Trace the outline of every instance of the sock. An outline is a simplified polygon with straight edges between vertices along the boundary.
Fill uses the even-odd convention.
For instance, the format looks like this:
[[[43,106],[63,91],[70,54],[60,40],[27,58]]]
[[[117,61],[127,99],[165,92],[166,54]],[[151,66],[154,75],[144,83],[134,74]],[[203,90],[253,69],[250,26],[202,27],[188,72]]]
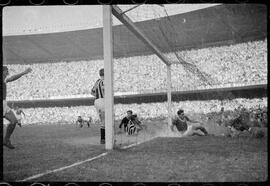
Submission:
[[[205,128],[201,127],[200,129],[206,136],[208,133]]]
[[[6,129],[5,139],[4,137],[4,139],[7,144],[10,140],[10,138],[12,134],[13,133],[16,126],[16,124],[9,124]]]
[[[100,129],[101,135],[101,140],[105,140],[105,129],[103,128]]]

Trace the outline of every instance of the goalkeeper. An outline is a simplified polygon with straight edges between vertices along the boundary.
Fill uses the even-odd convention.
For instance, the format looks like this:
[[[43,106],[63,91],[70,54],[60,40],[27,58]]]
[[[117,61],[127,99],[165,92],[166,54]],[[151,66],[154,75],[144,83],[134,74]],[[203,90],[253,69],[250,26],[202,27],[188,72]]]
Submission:
[[[119,129],[121,129],[123,124],[124,128],[124,131],[127,132],[128,130],[128,124],[131,120],[135,125],[136,123],[136,127],[139,129],[137,130],[142,130],[141,122],[138,119],[137,114],[133,114],[133,111],[132,110],[129,110],[128,109],[127,114],[122,120],[119,126]]]
[[[174,131],[174,127],[176,127],[179,132],[184,136],[203,135],[198,132],[199,131],[201,131],[204,135],[208,135],[208,133],[206,129],[202,126],[203,124],[197,121],[189,119],[188,117],[184,115],[184,110],[181,109],[177,111],[177,117],[173,120],[171,128],[172,131]]]

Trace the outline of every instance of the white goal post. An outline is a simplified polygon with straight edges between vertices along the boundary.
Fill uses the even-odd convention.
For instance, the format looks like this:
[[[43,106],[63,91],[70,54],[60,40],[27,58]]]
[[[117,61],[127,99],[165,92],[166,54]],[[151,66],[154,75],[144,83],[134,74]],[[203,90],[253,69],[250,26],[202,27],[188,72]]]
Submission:
[[[103,51],[104,59],[104,66],[105,92],[105,144],[105,148],[109,150],[113,149],[114,143],[114,98],[113,93],[114,95],[113,86],[113,54],[113,48],[112,27],[112,21],[111,6],[109,5],[103,5],[103,45],[104,53]]]
[[[112,22],[112,14],[127,27],[132,33],[152,50],[167,66],[167,93],[168,101],[167,105],[168,113],[168,126],[171,126],[172,122],[171,102],[172,98],[171,93],[171,63],[165,55],[161,52],[159,48],[150,41],[135,25],[122,11],[118,6],[114,5],[103,5],[103,38],[104,60],[105,82],[105,104],[106,102],[105,111],[105,149],[109,150],[113,149],[114,145],[114,99],[113,94],[114,96],[113,89],[113,55]]]

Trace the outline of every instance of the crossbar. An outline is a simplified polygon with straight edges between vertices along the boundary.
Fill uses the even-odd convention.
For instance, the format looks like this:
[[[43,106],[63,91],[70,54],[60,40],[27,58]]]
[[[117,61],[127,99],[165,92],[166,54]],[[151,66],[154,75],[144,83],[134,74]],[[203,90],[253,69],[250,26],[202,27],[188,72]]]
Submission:
[[[171,65],[171,64],[167,57],[164,55],[163,54],[158,47],[154,44],[146,37],[144,33],[140,31],[130,19],[124,14],[123,13],[121,9],[116,5],[112,5],[112,14],[118,19],[127,27],[128,27],[130,31],[131,31],[156,54],[166,65]]]

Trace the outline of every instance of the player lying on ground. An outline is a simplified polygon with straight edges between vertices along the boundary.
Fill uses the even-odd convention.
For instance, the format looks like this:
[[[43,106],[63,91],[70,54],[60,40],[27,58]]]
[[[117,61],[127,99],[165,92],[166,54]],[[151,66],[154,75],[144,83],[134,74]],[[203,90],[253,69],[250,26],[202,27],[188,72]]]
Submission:
[[[7,105],[6,96],[7,88],[6,83],[12,82],[29,73],[32,71],[31,68],[28,68],[24,71],[20,73],[8,77],[9,73],[7,66],[3,66],[3,84],[2,82],[3,88],[3,118],[4,118],[9,121],[9,124],[7,126],[5,136],[3,141],[3,145],[11,149],[12,149],[16,148],[11,144],[10,139],[11,136],[14,131],[16,126],[19,122],[14,111]]]
[[[89,120],[85,120],[80,116],[78,116],[78,118],[76,122],[76,126],[77,124],[81,129],[85,123],[89,129],[91,122],[92,124],[92,119],[93,118],[89,117]]]
[[[127,135],[132,135],[136,134],[141,130],[143,129],[142,126],[141,122],[138,119],[137,115],[135,114],[133,114],[132,110],[128,110],[127,112],[127,116],[124,117],[121,122],[119,126],[120,130],[121,129],[123,124],[124,126],[124,131],[125,131]]]
[[[208,133],[206,129],[201,125],[204,125],[200,122],[193,120],[189,119],[188,117],[184,115],[184,110],[181,109],[177,111],[177,115],[175,119],[173,119],[172,126],[171,125],[171,130],[174,131],[174,125],[180,133],[184,136],[201,135],[203,134],[199,133],[200,130],[204,135],[208,135]]]

